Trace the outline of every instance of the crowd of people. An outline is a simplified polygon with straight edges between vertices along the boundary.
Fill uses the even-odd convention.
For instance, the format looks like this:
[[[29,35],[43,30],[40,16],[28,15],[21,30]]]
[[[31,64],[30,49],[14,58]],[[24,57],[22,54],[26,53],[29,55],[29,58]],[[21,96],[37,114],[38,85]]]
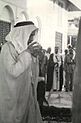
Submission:
[[[52,117],[56,112],[53,115],[52,113],[55,109],[55,107],[53,106],[49,106],[49,105],[48,101],[51,95],[54,91],[67,91],[65,92],[72,91],[73,89],[73,76],[75,68],[76,62],[75,52],[71,45],[68,45],[68,49],[65,50],[65,55],[63,56],[59,54],[58,50],[59,50],[57,46],[55,49],[55,53],[51,53],[51,48],[49,47],[46,52],[46,50],[42,49],[42,52],[39,58],[39,76],[44,78],[42,79],[43,80],[38,82],[37,91],[37,98],[41,113],[42,116],[49,116],[49,113]]]
[[[60,55],[59,52],[59,51],[58,47],[55,47],[55,53],[51,53],[51,49],[50,46],[47,50],[46,52],[45,50],[42,60],[43,62],[41,63],[43,70],[44,76],[43,76],[45,80],[45,88],[46,96],[50,96],[51,92],[56,91],[67,91],[65,92],[72,91],[73,89],[73,77],[76,64],[76,56],[75,58],[76,54],[75,56],[76,53],[74,49],[73,49],[71,45],[68,45],[68,49],[65,49],[65,53],[64,55]]]
[[[79,58],[80,46],[78,43],[77,48],[78,46],[77,55],[77,65],[76,62],[76,52],[72,47],[71,45],[68,45],[67,49],[65,49],[65,53],[64,56],[60,54],[59,53],[59,48],[55,46],[55,50],[54,53],[51,53],[51,49],[50,47],[46,50],[42,48],[42,46],[38,43],[37,38],[38,32],[39,30],[32,21],[24,21],[16,24],[10,32],[6,37],[6,42],[5,44],[1,46],[0,61],[0,123],[42,123],[42,119],[41,115],[43,114],[44,109],[44,107],[46,112],[51,112],[52,114],[51,108],[46,98],[46,95],[49,99],[51,92],[56,91],[66,91],[66,92],[74,90],[73,95],[73,123],[81,123],[79,122],[74,122],[76,121],[80,121],[80,119],[75,119],[76,113],[78,109],[77,108],[79,105],[81,101],[79,100],[79,104],[76,102],[79,99],[80,95],[81,90],[80,89],[80,64],[81,60]],[[80,40],[80,34],[78,36],[78,40]],[[75,68],[76,64],[77,66],[75,70]],[[77,94],[78,90],[79,88],[79,94],[78,92]],[[81,30],[78,32],[81,33]],[[54,108],[53,112],[56,109]],[[76,99],[77,96],[77,100]]]

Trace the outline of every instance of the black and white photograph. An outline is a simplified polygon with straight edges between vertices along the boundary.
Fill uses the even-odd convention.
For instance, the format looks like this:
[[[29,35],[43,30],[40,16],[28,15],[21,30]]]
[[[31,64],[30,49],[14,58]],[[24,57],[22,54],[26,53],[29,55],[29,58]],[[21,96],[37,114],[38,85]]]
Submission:
[[[0,123],[81,123],[81,0],[0,0]]]

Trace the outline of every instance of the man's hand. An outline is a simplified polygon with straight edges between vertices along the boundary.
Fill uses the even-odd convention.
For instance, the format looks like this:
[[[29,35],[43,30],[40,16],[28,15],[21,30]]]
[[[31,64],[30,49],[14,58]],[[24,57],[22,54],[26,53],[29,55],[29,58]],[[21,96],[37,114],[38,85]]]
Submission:
[[[41,49],[42,49],[41,45],[37,42],[33,42],[29,45],[28,46],[27,51],[31,53],[33,56],[37,56]]]

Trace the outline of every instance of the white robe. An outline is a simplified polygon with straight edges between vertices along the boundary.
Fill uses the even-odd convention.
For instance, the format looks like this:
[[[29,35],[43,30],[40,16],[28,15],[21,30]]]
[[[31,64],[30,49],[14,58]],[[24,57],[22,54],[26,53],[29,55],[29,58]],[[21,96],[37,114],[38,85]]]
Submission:
[[[0,123],[38,123],[42,122],[38,105],[36,98],[36,86],[35,82],[37,82],[37,78],[38,72],[36,68],[36,66],[38,66],[34,64],[34,68],[36,69],[33,70],[33,68],[31,65],[32,61],[32,57],[30,53],[26,52],[23,52],[19,57],[12,44],[8,42],[3,47],[0,56]],[[32,75],[31,73],[33,72],[31,71],[34,71]]]

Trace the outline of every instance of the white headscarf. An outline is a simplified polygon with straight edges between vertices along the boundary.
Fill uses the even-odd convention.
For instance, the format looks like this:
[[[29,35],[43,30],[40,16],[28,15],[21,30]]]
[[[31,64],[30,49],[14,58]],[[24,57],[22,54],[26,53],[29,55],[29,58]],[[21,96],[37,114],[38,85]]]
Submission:
[[[9,31],[11,32],[6,36],[6,41],[12,42],[12,43],[14,46],[16,50],[19,54],[25,50],[27,49],[27,43],[32,32],[38,29],[35,25],[25,25],[23,26],[15,27],[11,30],[13,31]]]

